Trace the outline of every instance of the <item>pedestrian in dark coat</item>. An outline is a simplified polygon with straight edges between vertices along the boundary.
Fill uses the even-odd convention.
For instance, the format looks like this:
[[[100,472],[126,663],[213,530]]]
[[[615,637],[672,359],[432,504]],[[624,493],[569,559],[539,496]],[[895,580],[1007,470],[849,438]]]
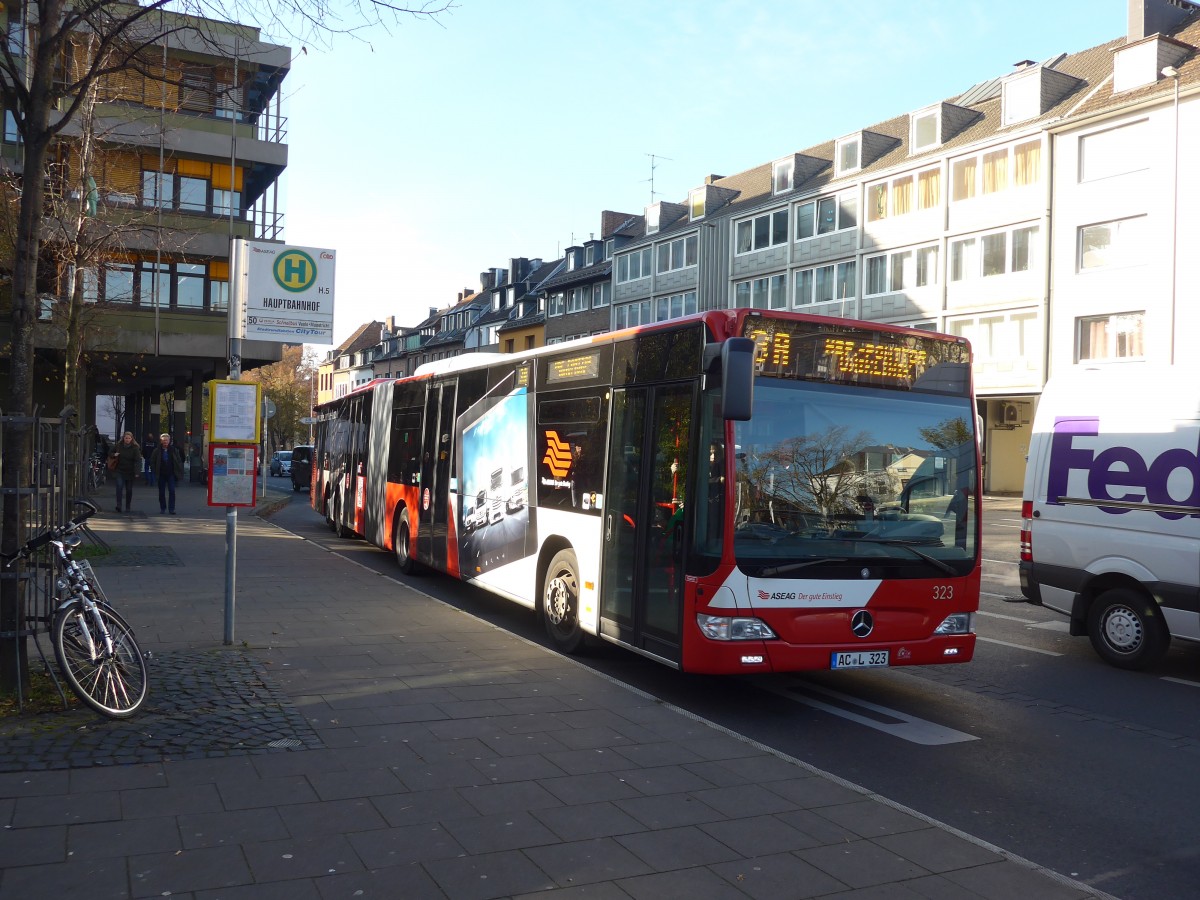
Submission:
[[[126,512],[130,509],[132,500],[133,482],[142,469],[142,454],[132,432],[126,430],[121,439],[110,452],[110,460],[116,460],[114,471],[116,487],[116,512],[122,512],[122,496],[124,496],[124,504]]]
[[[176,514],[176,485],[184,476],[184,458],[181,449],[173,443],[168,433],[162,433],[160,437],[159,444],[154,450],[149,460],[150,469],[157,480],[159,494],[160,514]]]

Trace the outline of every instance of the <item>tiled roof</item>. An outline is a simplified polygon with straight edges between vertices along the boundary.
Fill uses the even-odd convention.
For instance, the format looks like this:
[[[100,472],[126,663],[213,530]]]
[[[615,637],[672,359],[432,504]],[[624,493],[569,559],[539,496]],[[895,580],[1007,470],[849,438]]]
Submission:
[[[576,270],[562,272],[542,284],[541,288],[545,290],[552,290],[577,284],[588,283],[611,276],[612,260],[605,260]]]
[[[545,319],[545,314],[541,311],[536,311],[523,316],[519,317],[512,320],[498,329],[502,333],[508,331],[538,326],[544,323]]]
[[[380,343],[384,326],[383,322],[373,321],[361,326],[342,344],[334,351],[334,357],[359,352],[374,346]]]

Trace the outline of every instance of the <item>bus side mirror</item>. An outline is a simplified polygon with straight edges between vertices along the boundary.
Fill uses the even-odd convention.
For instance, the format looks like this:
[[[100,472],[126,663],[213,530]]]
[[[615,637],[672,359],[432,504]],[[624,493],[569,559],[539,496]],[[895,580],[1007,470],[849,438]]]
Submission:
[[[756,344],[751,338],[733,337],[724,341],[721,346],[722,398],[722,413],[724,420],[747,421],[752,418],[754,363]]]

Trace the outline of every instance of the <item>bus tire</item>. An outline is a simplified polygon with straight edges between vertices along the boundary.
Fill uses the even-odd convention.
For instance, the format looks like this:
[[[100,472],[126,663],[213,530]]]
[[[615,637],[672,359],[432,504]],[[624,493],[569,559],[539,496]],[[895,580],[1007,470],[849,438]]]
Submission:
[[[354,536],[354,532],[343,523],[341,503],[339,501],[334,508],[334,530],[338,538],[347,539]]]
[[[1169,647],[1170,637],[1155,600],[1145,594],[1129,588],[1113,588],[1102,593],[1092,604],[1088,616],[1088,634],[1094,649],[1107,662],[1116,667],[1131,670],[1139,670],[1154,665],[1162,659]]]
[[[393,550],[398,567],[403,574],[409,575],[416,574],[418,566],[411,554],[411,532],[407,508],[401,511],[396,519],[393,534]]]
[[[542,616],[547,633],[556,649],[561,652],[571,654],[579,653],[584,643],[584,634],[579,621],[580,596],[577,558],[572,550],[564,549],[554,555],[546,572],[542,596]]]

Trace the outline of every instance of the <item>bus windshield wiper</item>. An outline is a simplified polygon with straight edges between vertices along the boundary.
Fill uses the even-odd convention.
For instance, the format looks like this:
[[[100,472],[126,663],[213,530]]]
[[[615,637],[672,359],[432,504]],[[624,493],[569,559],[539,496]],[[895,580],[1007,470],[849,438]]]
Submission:
[[[805,568],[815,565],[829,563],[840,563],[847,562],[847,559],[843,557],[822,557],[824,558],[814,559],[771,567],[763,569],[760,574],[761,577],[768,577],[776,575],[783,574]]]
[[[951,575],[958,575],[957,571],[947,563],[920,550],[914,544],[919,543],[907,539],[868,537],[864,536],[850,539],[856,541],[899,546],[939,569]]]

